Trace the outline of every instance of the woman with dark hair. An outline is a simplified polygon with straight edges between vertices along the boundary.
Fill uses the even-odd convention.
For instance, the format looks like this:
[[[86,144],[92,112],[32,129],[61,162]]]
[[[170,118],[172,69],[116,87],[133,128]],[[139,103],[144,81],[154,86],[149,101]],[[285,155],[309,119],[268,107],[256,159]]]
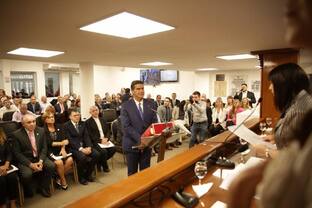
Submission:
[[[240,207],[241,208],[250,207],[251,201],[257,189],[260,200],[258,200],[257,207],[266,208],[273,208],[277,207],[290,208],[306,208],[311,207],[312,201],[311,194],[312,196],[312,130],[311,126],[312,118],[312,114],[309,91],[306,77],[302,70],[292,64],[280,66],[270,73],[269,77],[272,83],[271,88],[275,95],[275,104],[282,114],[280,120],[275,129],[275,139],[279,147],[287,146],[267,166],[266,164],[255,166],[241,173],[233,182],[229,190],[228,208]],[[286,39],[291,45],[299,48],[303,47],[308,49],[312,49],[312,1],[308,0],[288,0],[286,11]],[[292,70],[297,70],[293,74],[280,71],[286,66]],[[289,78],[283,87],[278,83],[283,83],[283,76]],[[257,186],[261,181],[261,186]],[[277,92],[280,95],[276,96]]]
[[[294,138],[295,138],[294,131],[297,125],[303,118],[308,111],[312,109],[312,98],[309,92],[310,88],[309,80],[307,75],[301,67],[296,64],[292,63],[286,63],[278,66],[272,70],[269,74],[269,80],[272,82],[269,88],[272,92],[274,97],[274,103],[276,107],[281,113],[280,119],[276,125],[274,132],[274,139],[276,143],[278,150],[288,145],[289,142]]]
[[[10,207],[12,208],[16,207],[15,200],[16,202],[17,194],[17,176],[15,172],[8,173],[9,170],[11,165],[12,155],[11,150],[5,136],[4,132],[2,128],[0,128],[0,207],[6,207],[6,200],[9,199],[10,201]]]
[[[63,190],[67,190],[68,186],[66,181],[65,174],[71,169],[73,164],[73,160],[71,156],[68,156],[68,147],[69,141],[65,138],[65,134],[61,125],[55,124],[55,119],[53,114],[51,113],[46,113],[42,116],[44,123],[44,128],[47,140],[48,151],[48,155],[50,159],[54,162],[58,176],[56,180],[56,182]]]

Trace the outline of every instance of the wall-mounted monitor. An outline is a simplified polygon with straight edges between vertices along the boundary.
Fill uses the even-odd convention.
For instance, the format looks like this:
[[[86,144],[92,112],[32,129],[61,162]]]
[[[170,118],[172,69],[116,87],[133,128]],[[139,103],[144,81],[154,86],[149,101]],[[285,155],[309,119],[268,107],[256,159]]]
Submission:
[[[151,85],[156,85],[160,84],[160,70],[158,69],[143,69],[145,70],[140,70],[140,80],[144,82],[144,84]]]
[[[179,71],[177,70],[161,70],[160,73],[160,81],[163,82],[178,82],[179,78]]]

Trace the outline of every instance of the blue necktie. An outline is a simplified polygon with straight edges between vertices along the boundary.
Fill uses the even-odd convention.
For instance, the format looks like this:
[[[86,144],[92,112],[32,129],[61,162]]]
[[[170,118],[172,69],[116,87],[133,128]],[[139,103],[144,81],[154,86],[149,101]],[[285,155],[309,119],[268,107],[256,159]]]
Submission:
[[[140,102],[138,106],[140,107],[138,107],[140,115],[143,121],[143,111],[141,105],[141,104]]]

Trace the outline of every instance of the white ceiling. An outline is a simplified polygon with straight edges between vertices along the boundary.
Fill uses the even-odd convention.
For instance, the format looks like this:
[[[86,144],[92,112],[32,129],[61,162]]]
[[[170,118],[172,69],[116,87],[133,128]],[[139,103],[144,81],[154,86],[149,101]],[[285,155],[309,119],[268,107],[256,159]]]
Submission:
[[[35,60],[60,63],[70,63],[91,62],[98,65],[113,66],[142,67],[138,64],[145,62],[158,61],[170,62],[174,64],[165,68],[190,70],[198,68],[215,67],[222,69],[253,69],[257,64],[257,60],[231,61],[218,60],[214,56],[221,55],[243,53],[258,50],[284,48],[288,47],[284,39],[283,13],[285,0],[139,0],[66,0],[61,1],[53,0],[29,0],[25,1],[11,0],[1,0],[0,7],[0,59],[12,59]],[[176,27],[175,30],[133,39],[126,39],[87,32],[79,30],[80,27],[93,22],[118,13],[125,11]],[[65,51],[65,54],[51,58],[31,58],[9,55],[5,53],[19,47],[25,47]]]

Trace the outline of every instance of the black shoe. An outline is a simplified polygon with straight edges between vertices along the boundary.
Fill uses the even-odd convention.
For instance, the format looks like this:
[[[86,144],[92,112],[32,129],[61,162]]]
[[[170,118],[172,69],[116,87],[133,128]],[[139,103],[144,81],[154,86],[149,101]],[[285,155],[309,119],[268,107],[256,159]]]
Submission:
[[[108,168],[104,168],[103,166],[103,171],[106,172],[110,172],[110,169]]]
[[[88,185],[88,181],[85,179],[83,178],[79,180],[80,184],[84,185]]]
[[[68,189],[68,185],[67,184],[65,185],[61,185],[61,187],[63,190],[67,190]]]
[[[95,180],[95,178],[91,176],[89,176],[87,180],[89,182],[94,182]]]
[[[47,198],[51,197],[51,195],[50,191],[48,191],[45,189],[41,189],[41,194],[43,197],[47,197]]]

